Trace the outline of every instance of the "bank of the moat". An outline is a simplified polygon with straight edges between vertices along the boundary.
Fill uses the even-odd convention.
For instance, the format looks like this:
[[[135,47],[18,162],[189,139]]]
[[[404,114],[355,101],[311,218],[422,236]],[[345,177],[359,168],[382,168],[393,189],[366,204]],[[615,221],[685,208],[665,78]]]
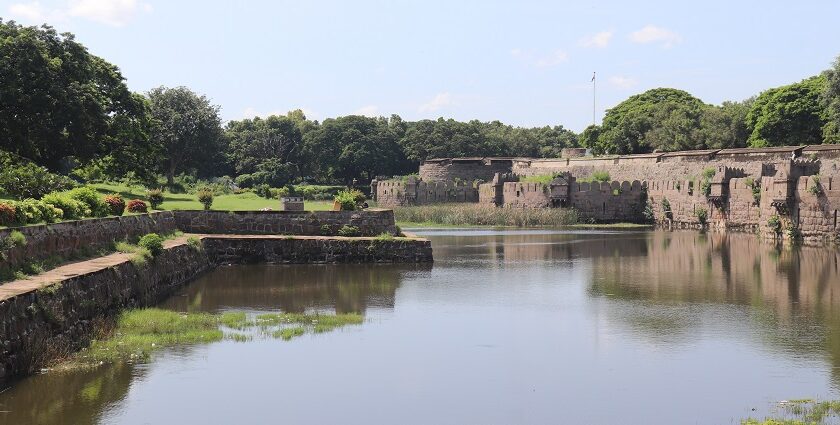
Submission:
[[[171,212],[35,226],[17,229],[26,237],[26,243],[11,247],[5,253],[4,267],[52,256],[72,257],[80,252],[100,249],[119,240],[132,240],[148,232],[193,231],[207,232],[196,234],[186,233],[165,242],[161,252],[145,261],[136,261],[133,254],[119,252],[61,266],[32,277],[0,284],[0,378],[26,374],[56,359],[63,358],[89,343],[92,333],[106,320],[124,309],[149,306],[161,301],[178,288],[205,272],[222,264],[424,263],[432,261],[432,249],[428,240],[412,236],[394,236],[397,230],[389,209],[354,212],[282,213]],[[361,237],[330,236],[346,226]]]

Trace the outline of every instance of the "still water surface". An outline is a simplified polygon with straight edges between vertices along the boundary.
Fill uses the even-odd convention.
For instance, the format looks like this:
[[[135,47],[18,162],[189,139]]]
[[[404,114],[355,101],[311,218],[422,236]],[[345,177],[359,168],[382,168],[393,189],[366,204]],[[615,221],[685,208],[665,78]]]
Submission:
[[[726,424],[770,412],[775,401],[803,397],[840,398],[840,251],[825,249],[778,250],[748,235],[703,234],[692,232],[567,232],[543,231],[428,230],[421,232],[433,241],[435,266],[354,265],[246,266],[223,267],[202,277],[165,302],[161,307],[185,311],[290,311],[360,312],[367,322],[323,334],[310,334],[288,341],[260,337],[248,342],[229,341],[164,350],[146,364],[106,366],[92,371],[42,374],[16,382],[0,394],[0,423],[77,424],[389,423],[414,424]]]

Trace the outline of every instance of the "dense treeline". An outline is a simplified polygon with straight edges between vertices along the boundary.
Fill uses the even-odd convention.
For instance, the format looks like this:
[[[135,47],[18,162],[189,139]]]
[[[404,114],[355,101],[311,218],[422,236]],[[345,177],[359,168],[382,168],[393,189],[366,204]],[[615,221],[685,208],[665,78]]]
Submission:
[[[589,126],[581,135],[581,143],[597,154],[620,154],[699,149],[779,146],[830,143],[840,143],[840,57],[830,70],[800,82],[767,90],[754,97],[741,102],[724,102],[721,106],[709,105],[684,91],[666,88],[658,88],[633,96],[607,111],[601,126]]]
[[[69,34],[59,34],[50,27],[28,27],[0,20],[0,137],[0,151],[8,152],[0,181],[35,194],[46,190],[36,182],[58,180],[48,175],[47,170],[75,177],[79,180],[122,180],[127,177],[151,186],[165,182],[172,186],[180,176],[203,178],[229,176],[241,187],[267,186],[278,187],[294,182],[331,183],[365,182],[378,175],[412,174],[421,160],[434,157],[501,156],[558,157],[564,147],[586,146],[595,154],[634,153],[696,149],[840,142],[840,58],[829,71],[798,83],[771,89],[745,101],[710,105],[682,90],[659,88],[635,95],[607,111],[602,125],[589,127],[580,136],[560,126],[529,128],[515,127],[498,122],[461,122],[450,119],[405,121],[396,115],[385,117],[346,116],[315,121],[296,110],[282,116],[258,117],[222,123],[217,104],[185,87],[160,87],[142,94],[129,91],[117,67],[91,54]]]

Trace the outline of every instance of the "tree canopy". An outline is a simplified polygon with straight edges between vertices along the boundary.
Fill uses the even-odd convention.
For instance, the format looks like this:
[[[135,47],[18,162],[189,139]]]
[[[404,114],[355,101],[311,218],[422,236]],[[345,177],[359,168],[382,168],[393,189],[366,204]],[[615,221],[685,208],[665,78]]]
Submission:
[[[54,170],[59,169],[64,158],[72,157],[83,162],[118,151],[118,156],[123,157],[122,150],[141,151],[148,140],[147,127],[146,104],[141,97],[133,95],[128,89],[117,67],[96,56],[92,55],[68,33],[59,34],[50,26],[30,27],[18,25],[14,21],[4,22],[0,19],[0,115],[0,148],[33,160]]]
[[[172,184],[177,173],[190,169],[204,168],[216,161],[222,152],[222,130],[218,106],[212,105],[204,95],[200,96],[185,87],[167,88],[162,86],[151,90],[148,94],[151,106],[151,114],[154,120],[154,127],[151,139],[152,143],[160,147],[161,161],[160,170],[167,178],[168,184]]]
[[[820,101],[826,86],[826,78],[822,76],[815,76],[797,83],[767,90],[761,93],[756,99],[746,117],[746,123],[749,133],[748,144],[752,147],[779,146],[814,144],[820,144],[823,140],[822,134],[825,123],[825,110]]]

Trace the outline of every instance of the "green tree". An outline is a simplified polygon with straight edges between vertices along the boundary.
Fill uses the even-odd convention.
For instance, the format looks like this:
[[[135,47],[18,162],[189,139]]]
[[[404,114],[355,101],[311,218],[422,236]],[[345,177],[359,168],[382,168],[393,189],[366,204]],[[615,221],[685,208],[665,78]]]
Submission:
[[[821,144],[823,139],[822,134],[825,123],[825,110],[820,100],[826,85],[826,76],[815,76],[798,83],[771,89],[763,92],[757,97],[746,117],[746,123],[750,134],[748,142],[751,147],[803,145],[812,144]]]
[[[169,185],[174,184],[174,176],[180,172],[204,168],[218,160],[218,155],[223,149],[223,134],[218,113],[219,107],[211,104],[205,96],[200,96],[185,87],[167,88],[162,86],[151,90],[148,94],[151,107],[151,114],[156,124],[151,134],[151,141],[160,149],[161,157],[160,171],[165,174]]]
[[[355,115],[327,119],[315,129],[307,133],[304,139],[306,160],[310,162],[317,177],[322,180],[334,180],[350,183],[354,178],[371,179],[380,174],[393,174],[400,171],[399,166],[405,163],[405,159],[397,142],[401,125],[397,123],[395,118],[389,119],[383,117],[373,118]]]
[[[826,83],[823,91],[821,95],[822,104],[826,112],[826,121],[823,130],[824,143],[840,144],[840,55],[835,60],[831,68],[825,72],[825,77]]]
[[[592,132],[584,137],[586,145],[596,153],[627,154],[649,152],[655,150],[664,150],[695,149],[704,145],[699,130],[701,117],[707,105],[685,91],[667,88],[656,88],[631,97],[607,111],[602,124],[598,130],[597,141],[591,140]]]
[[[228,156],[237,174],[250,174],[250,184],[268,184],[275,187],[285,186],[298,175],[297,163],[302,142],[302,138],[297,115],[293,118],[286,116],[270,116],[264,119],[258,117],[251,119],[229,122],[226,128],[225,133],[228,144]]]
[[[60,168],[63,159],[71,156],[83,162],[112,153],[120,160],[124,152],[146,152],[148,121],[143,100],[129,91],[117,67],[90,53],[68,33],[58,34],[51,26],[25,27],[12,21],[4,22],[0,18],[0,148],[31,159],[54,170]],[[124,161],[122,166],[131,165],[131,161]]]
[[[720,107],[712,106],[705,108],[701,117],[701,131],[706,148],[720,149],[727,148],[745,147],[749,134],[746,123],[746,117],[755,99],[751,98],[741,102],[725,101]]]

